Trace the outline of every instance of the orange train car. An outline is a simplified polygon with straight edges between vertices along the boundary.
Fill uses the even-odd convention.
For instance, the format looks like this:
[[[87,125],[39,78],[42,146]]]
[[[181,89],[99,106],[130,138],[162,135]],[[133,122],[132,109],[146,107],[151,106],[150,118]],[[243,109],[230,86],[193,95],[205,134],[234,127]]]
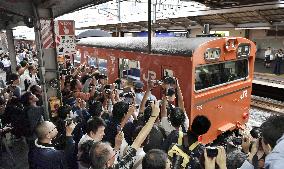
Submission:
[[[241,37],[208,37],[186,38],[153,38],[152,43],[152,50],[151,54],[147,53],[147,38],[102,38],[93,37],[80,40],[77,44],[77,49],[79,54],[80,62],[95,66],[108,75],[110,83],[117,78],[124,77],[130,80],[140,80],[146,82],[149,78],[159,80],[166,76],[173,76],[178,78],[184,98],[185,106],[190,122],[198,115],[206,115],[211,121],[211,127],[208,133],[202,136],[202,143],[209,143],[213,141],[221,134],[225,132],[240,128],[248,121],[251,98],[252,85],[256,47],[253,42]],[[160,97],[162,89],[156,88],[153,92],[156,96]]]

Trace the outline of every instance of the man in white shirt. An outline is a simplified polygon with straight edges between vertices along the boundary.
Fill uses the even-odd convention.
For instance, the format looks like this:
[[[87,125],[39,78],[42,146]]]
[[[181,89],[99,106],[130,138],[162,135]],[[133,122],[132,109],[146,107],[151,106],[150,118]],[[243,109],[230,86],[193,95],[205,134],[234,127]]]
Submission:
[[[31,65],[28,68],[29,73],[28,76],[27,74],[24,82],[25,84],[25,90],[28,90],[30,86],[37,85],[39,84],[39,79],[37,75],[37,68],[36,70],[35,66]]]
[[[135,81],[134,83],[135,99],[135,103],[138,105],[140,105],[144,96],[145,92],[144,94],[143,89],[144,85],[143,82],[139,81]],[[155,96],[151,94],[151,91],[150,94],[148,98],[146,99],[149,100],[156,100],[156,97]]]
[[[93,141],[97,142],[101,141],[103,137],[105,134],[104,132],[106,125],[103,119],[102,119],[98,117],[93,117],[92,119],[88,120],[86,128],[86,132],[88,132],[84,135],[83,135],[78,144],[79,149],[81,145],[85,142],[89,140],[93,140]]]
[[[272,51],[270,47],[268,47],[265,52],[265,67],[268,68],[270,67],[270,65],[272,58]]]

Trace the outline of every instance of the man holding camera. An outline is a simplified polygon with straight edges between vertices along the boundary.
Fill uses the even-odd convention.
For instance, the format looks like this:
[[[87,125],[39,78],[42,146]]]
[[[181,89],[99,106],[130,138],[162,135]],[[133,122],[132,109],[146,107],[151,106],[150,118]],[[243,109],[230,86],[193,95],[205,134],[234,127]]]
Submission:
[[[121,158],[117,160],[116,156],[117,152],[115,151],[117,146],[113,149],[110,144],[102,142],[99,142],[92,147],[90,153],[92,163],[91,165],[91,169],[110,169],[108,168],[117,169],[131,169],[133,165],[134,159],[133,157],[136,155],[137,149],[141,147],[142,144],[150,132],[153,125],[159,115],[160,109],[157,101],[156,103],[152,104],[152,108],[153,112],[151,115],[151,117],[139,133],[136,138],[133,142],[131,146],[129,146],[124,156]],[[123,134],[119,134],[123,132],[119,132],[119,133],[116,137],[116,141],[120,139],[120,145],[123,138]],[[115,165],[115,159],[117,162]]]
[[[143,97],[146,94],[143,91],[144,84],[142,83],[144,82],[139,81],[135,81],[134,84],[135,99],[135,103],[138,105],[142,105],[141,104]],[[150,93],[147,99],[150,100],[156,100],[156,97]]]
[[[29,159],[30,167],[32,169],[61,169],[66,167],[69,168],[71,162],[72,156],[74,152],[74,142],[72,138],[72,133],[76,125],[72,122],[70,125],[66,125],[66,142],[65,151],[57,150],[54,147],[51,142],[57,135],[58,133],[56,126],[51,122],[47,121],[44,121],[37,126],[36,129],[37,140],[35,142],[35,147],[29,155]]]

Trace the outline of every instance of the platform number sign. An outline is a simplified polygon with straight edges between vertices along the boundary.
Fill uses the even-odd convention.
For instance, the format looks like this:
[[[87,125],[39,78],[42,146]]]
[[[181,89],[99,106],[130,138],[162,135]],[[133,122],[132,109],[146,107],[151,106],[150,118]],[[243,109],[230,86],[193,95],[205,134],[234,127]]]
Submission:
[[[244,90],[240,97],[241,100],[248,97],[247,95],[248,91],[246,90]]]

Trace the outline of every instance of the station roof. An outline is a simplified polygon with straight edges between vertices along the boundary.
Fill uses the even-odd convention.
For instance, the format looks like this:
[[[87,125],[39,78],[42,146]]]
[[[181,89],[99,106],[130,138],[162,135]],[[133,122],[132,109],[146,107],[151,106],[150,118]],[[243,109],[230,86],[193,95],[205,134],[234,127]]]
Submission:
[[[8,24],[12,27],[19,25],[24,25],[18,22],[24,21],[23,16],[32,18],[34,15],[32,6],[33,4],[38,7],[40,8],[47,9],[51,9],[52,11],[53,16],[56,17],[64,14],[70,12],[74,11],[87,6],[90,6],[99,4],[104,3],[111,0],[0,0],[0,30],[5,28]]]
[[[199,2],[204,4],[208,6],[215,7],[226,6],[230,6],[243,5],[259,3],[270,2],[275,2],[275,0],[196,0],[194,1]],[[185,1],[190,1],[188,0],[182,0]]]
[[[239,28],[262,27],[267,27],[284,26],[284,1],[274,1],[262,3],[257,3],[265,0],[247,0],[245,4],[240,2],[244,2],[239,0],[241,5],[242,6],[234,6],[218,8],[212,8],[208,10],[196,11],[189,13],[189,16],[163,19],[156,20],[153,24],[153,29],[156,30],[183,29],[190,29],[196,27],[200,27],[206,24],[210,24],[212,28],[224,28],[228,27],[233,28],[239,27]],[[128,31],[143,30],[147,31],[147,21],[137,21],[139,22],[134,22],[113,24],[101,25],[87,27],[83,27],[80,29],[100,29],[108,31],[115,31],[115,30],[127,32]]]

